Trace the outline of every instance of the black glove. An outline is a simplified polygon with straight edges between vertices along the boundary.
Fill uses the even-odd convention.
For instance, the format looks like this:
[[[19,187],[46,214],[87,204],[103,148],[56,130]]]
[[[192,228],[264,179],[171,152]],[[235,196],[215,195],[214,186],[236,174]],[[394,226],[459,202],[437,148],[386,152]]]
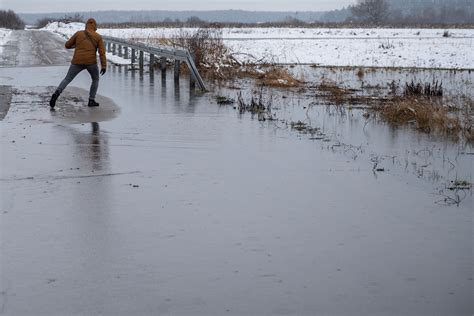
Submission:
[[[100,71],[100,75],[104,75],[106,73],[106,69],[104,68],[103,67]]]

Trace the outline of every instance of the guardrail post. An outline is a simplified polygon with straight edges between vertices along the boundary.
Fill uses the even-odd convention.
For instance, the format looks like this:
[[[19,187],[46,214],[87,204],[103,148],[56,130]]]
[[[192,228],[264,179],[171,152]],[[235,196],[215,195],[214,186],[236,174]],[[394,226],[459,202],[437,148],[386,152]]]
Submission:
[[[196,81],[194,76],[193,71],[190,71],[190,88],[193,90],[194,89],[196,85]],[[192,53],[190,53],[191,57],[193,61],[194,63],[195,61],[195,55]]]
[[[139,66],[140,70],[143,70],[144,60],[144,52],[140,50],[139,53]]]
[[[162,72],[166,72],[166,57],[161,57],[160,60],[160,68]]]
[[[174,79],[175,81],[179,81],[180,72],[180,68],[181,62],[179,60],[175,60],[174,65]]]
[[[129,40],[112,37],[104,36],[103,37],[107,50],[111,51],[113,55],[117,55],[128,59],[130,55],[132,64],[136,64],[138,59],[138,63],[141,74],[144,70],[144,58],[145,52],[150,58],[150,67],[153,67],[155,60],[155,63],[158,55],[160,60],[160,65],[162,76],[166,77],[166,59],[174,60],[174,74],[175,80],[179,80],[180,74],[180,67],[183,62],[188,66],[190,73],[190,84],[192,88],[197,87],[205,92],[205,85],[200,74],[195,62],[195,56],[192,56],[189,51],[185,49],[164,47],[159,45],[157,46],[149,45],[142,43],[135,43]]]
[[[134,48],[132,48],[131,51],[131,64],[134,64],[136,61],[136,52]]]
[[[130,58],[129,57],[128,53],[129,49],[128,47],[124,47],[124,58],[126,59]]]
[[[150,54],[150,58],[149,65],[150,71],[152,71],[154,66],[155,60],[155,56],[154,54]]]

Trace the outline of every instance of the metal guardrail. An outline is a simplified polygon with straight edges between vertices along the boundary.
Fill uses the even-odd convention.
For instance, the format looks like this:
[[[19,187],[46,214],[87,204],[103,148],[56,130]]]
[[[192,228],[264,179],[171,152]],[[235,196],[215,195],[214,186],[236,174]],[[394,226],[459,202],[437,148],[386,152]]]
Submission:
[[[201,90],[206,90],[205,87],[204,82],[195,64],[194,59],[188,50],[182,49],[177,49],[170,47],[151,46],[141,43],[134,42],[127,40],[119,38],[107,36],[102,36],[105,43],[109,43],[121,46],[126,47],[140,51],[145,52],[151,55],[163,57],[168,59],[172,59],[184,62],[186,63],[189,69],[191,74],[196,82],[198,86]]]

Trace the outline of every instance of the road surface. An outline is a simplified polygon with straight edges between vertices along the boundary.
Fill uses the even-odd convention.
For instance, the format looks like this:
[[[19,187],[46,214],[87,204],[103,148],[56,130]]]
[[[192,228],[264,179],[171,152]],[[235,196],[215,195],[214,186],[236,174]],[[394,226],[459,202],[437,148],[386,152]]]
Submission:
[[[72,53],[64,48],[64,42],[66,42],[59,37],[54,35],[49,32],[37,30],[14,30],[11,36],[11,40],[5,47],[2,56],[1,66],[15,66],[19,67],[34,66],[57,65],[65,65],[71,62]]]

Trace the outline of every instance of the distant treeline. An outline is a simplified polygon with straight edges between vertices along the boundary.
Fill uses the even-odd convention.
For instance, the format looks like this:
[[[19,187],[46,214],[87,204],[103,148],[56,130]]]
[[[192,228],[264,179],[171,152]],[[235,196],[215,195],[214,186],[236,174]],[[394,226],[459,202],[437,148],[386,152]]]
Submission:
[[[286,22],[250,23],[214,23],[210,22],[192,23],[172,21],[173,22],[133,22],[111,23],[100,23],[99,28],[106,28],[118,29],[125,28],[182,28],[187,27],[210,28],[270,28],[274,27],[299,28],[364,28],[373,27],[374,25],[370,23],[352,21],[336,22],[318,22],[310,23],[299,21],[294,23]],[[460,24],[449,24],[445,23],[441,24],[415,23],[398,23],[383,24],[383,27],[390,28],[465,28],[474,28],[474,23],[470,24],[466,23]]]
[[[0,28],[17,29],[23,29],[25,28],[25,24],[22,20],[14,11],[10,10],[0,10]]]
[[[81,12],[69,14],[60,13],[40,14],[23,14],[19,15],[29,24],[35,24],[39,27],[43,27],[50,21],[61,21],[65,22],[82,21],[90,17],[94,17],[102,27],[203,27],[215,25],[234,27],[363,27],[371,26],[388,27],[472,27],[474,23],[474,9],[473,0],[355,0],[355,4],[338,10],[323,12],[281,12],[259,11],[229,10],[203,11],[162,11],[158,10],[140,11],[109,11]],[[449,2],[448,6],[445,2]]]
[[[89,11],[66,13],[31,13],[19,14],[29,25],[37,24],[37,21],[46,18],[50,18],[54,20],[61,18],[65,15],[72,15],[77,14],[86,18],[93,17],[100,23],[122,23],[126,22],[137,23],[146,23],[176,21],[178,20],[182,22],[186,21],[190,18],[197,17],[201,20],[211,22],[253,23],[266,22],[276,22],[284,20],[286,17],[290,17],[307,22],[319,21],[324,12],[289,12],[285,12],[230,10],[196,11],[175,11],[153,10],[136,10],[134,11]]]
[[[248,27],[263,28],[267,27],[310,28],[354,28],[373,27],[375,23],[364,20],[360,20],[356,17],[352,15],[341,22],[306,22],[295,18],[287,17],[283,20],[274,22],[252,23],[222,22],[209,22],[201,19],[196,16],[190,17],[184,21],[167,19],[163,21],[147,22],[129,22],[99,23],[101,28],[182,28],[186,27],[201,28],[221,28],[225,27],[230,28],[241,28]],[[474,28],[474,23],[431,23],[425,22],[421,19],[409,19],[407,18],[396,20],[386,17],[383,23],[383,27],[402,28],[412,27],[416,28],[431,27],[468,28]],[[43,18],[37,22],[37,27],[41,28],[45,26],[50,22],[62,22],[66,23],[75,22],[85,22],[85,18],[82,15],[76,14],[74,15],[65,15],[58,18]]]
[[[474,0],[385,0],[388,4],[390,21],[394,21],[400,23],[425,23],[448,24],[460,24],[467,23],[474,24]]]
[[[474,24],[474,9],[473,0],[451,0],[447,1],[443,0],[357,0],[356,4],[349,7],[351,14],[346,20],[357,22],[370,22],[377,25],[421,25],[470,25]]]

